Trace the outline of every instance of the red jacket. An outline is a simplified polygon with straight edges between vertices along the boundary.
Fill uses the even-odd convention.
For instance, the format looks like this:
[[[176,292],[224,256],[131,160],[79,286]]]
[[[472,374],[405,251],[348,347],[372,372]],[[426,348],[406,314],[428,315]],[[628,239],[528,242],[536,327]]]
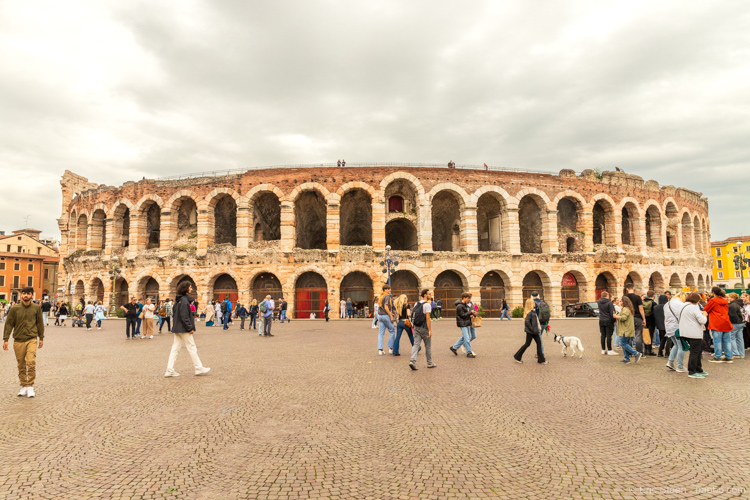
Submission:
[[[728,301],[723,297],[715,296],[707,302],[704,311],[708,313],[708,329],[713,330],[724,332],[732,331],[733,327],[728,315]]]

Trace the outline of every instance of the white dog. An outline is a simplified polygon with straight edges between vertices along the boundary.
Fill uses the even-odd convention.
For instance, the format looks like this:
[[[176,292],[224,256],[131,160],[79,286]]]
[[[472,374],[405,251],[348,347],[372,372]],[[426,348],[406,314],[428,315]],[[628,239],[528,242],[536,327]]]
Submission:
[[[579,358],[582,358],[584,350],[584,348],[580,339],[576,337],[567,336],[567,337],[555,334],[554,341],[564,346],[563,347],[562,353],[565,358],[569,353],[571,357],[574,357],[577,351],[580,353]]]

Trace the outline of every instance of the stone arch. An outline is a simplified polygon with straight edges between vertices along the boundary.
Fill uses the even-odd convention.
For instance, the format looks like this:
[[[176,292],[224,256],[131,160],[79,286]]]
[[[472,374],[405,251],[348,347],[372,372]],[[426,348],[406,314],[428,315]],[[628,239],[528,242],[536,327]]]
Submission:
[[[94,276],[91,280],[89,286],[89,291],[87,295],[95,301],[95,303],[101,301],[103,305],[105,298],[105,289],[104,280],[99,276]]]
[[[315,191],[319,193],[323,198],[326,203],[331,195],[330,191],[323,185],[319,183],[313,182],[308,182],[303,184],[302,184],[293,189],[287,197],[286,200],[292,203],[296,203],[297,199],[305,192],[310,191]]]
[[[76,228],[76,250],[86,250],[87,243],[88,227],[88,218],[86,213],[80,213],[78,217]]]
[[[366,273],[362,271],[353,271],[346,274],[341,281],[339,289],[340,291],[340,300],[347,301],[351,299],[356,313],[364,311],[366,307],[369,311],[373,311],[374,283],[371,277]],[[394,300],[398,296],[394,295]]]
[[[681,212],[682,243],[682,251],[688,253],[692,253],[694,249],[693,242],[693,234],[692,219],[689,211],[686,209]]]
[[[407,295],[410,304],[414,304],[419,298],[420,289],[421,284],[419,276],[409,269],[399,269],[391,275],[392,296],[397,297],[402,294]],[[377,299],[382,292],[382,288],[374,289],[374,299]]]
[[[188,274],[182,273],[172,277],[168,280],[166,289],[169,290],[170,295],[177,296],[177,289],[180,283],[184,281],[189,281],[192,285],[193,289],[192,296],[198,296],[199,290],[196,281]]]
[[[310,270],[299,273],[294,280],[295,300],[295,307],[294,312],[295,318],[310,318],[313,312],[317,318],[322,318],[324,306],[328,298],[328,280],[319,272],[315,270]]]
[[[152,249],[159,248],[161,239],[161,212],[163,204],[162,199],[155,195],[146,195],[136,205],[135,212],[142,220],[140,233],[143,231],[143,241],[138,246],[138,248]],[[136,234],[137,239],[140,234]]]
[[[436,185],[431,189],[426,198],[432,200],[439,194],[446,191],[451,192],[456,198],[459,204],[462,209],[467,206],[471,206],[471,196],[460,186],[451,182],[444,182]]]
[[[521,253],[542,253],[543,249],[544,228],[546,216],[546,207],[548,206],[549,200],[533,193],[522,195],[519,192],[518,209],[519,233]]]
[[[115,282],[115,306],[118,308],[124,304],[130,301],[131,290],[129,288],[129,284],[126,278],[121,276]]]
[[[688,272],[687,274],[686,272],[685,282],[685,286],[689,287],[691,291],[696,287],[696,283],[694,275],[690,272]]]
[[[246,206],[246,200],[236,191],[232,189],[223,187],[214,189],[202,200],[198,204],[199,219],[201,211],[206,214],[207,231],[209,244],[229,244],[236,247],[237,241],[237,227],[238,211],[240,207]]]
[[[557,245],[559,253],[583,252],[585,248],[585,236],[582,230],[582,221],[583,213],[586,209],[588,205],[581,196],[573,191],[568,190],[563,193],[558,194],[552,204],[557,212]]]
[[[465,288],[469,288],[473,285],[470,281],[471,277],[471,273],[467,268],[460,264],[456,263],[449,263],[445,262],[433,270],[429,277],[433,287],[437,286],[437,278],[446,271],[453,271],[461,280],[461,285]]]
[[[637,200],[630,198],[626,198],[622,200],[620,208],[621,210],[621,244],[624,246],[637,246],[638,240],[637,236],[639,231],[638,222],[637,223],[641,211],[637,204]]]
[[[144,301],[147,298],[151,298],[154,304],[160,299],[160,292],[163,288],[158,278],[149,274],[146,274],[135,280],[137,285],[137,296]]]
[[[653,291],[657,294],[662,294],[666,289],[666,284],[664,279],[662,275],[659,271],[654,271],[649,278],[648,289]]]
[[[106,207],[102,204],[95,206],[90,223],[91,224],[89,240],[89,245],[92,250],[104,250],[106,247],[106,220],[107,216],[106,211]]]
[[[491,270],[483,273],[480,282],[480,302],[485,312],[485,317],[500,317],[502,313],[502,304],[508,292],[508,287],[510,281],[505,273],[501,271]]]
[[[415,207],[417,207],[425,201],[425,191],[423,186],[417,177],[407,172],[397,171],[384,177],[380,183],[380,192],[385,202],[387,202],[386,193],[387,195],[387,187],[396,181],[402,180],[412,185],[416,192],[415,195]]]
[[[253,189],[248,195],[249,204],[251,212],[250,226],[254,242],[280,240],[281,236],[281,202],[283,198],[283,193],[277,187],[264,184],[267,188],[262,190],[258,189],[261,185]]]
[[[669,287],[673,294],[678,293],[682,290],[682,281],[678,273],[674,272],[670,278]]]
[[[432,246],[433,251],[462,251],[461,236],[462,214],[464,206],[464,199],[460,193],[452,189],[444,189],[434,194],[430,192],[431,208]]]
[[[643,281],[641,275],[636,271],[630,271],[626,276],[624,280],[624,286],[626,286],[630,283],[634,284],[634,293],[638,294],[642,293],[643,289]],[[622,291],[625,293],[625,290]]]
[[[535,291],[539,293],[540,297],[549,303],[551,295],[551,281],[549,275],[544,271],[537,269],[532,269],[525,274],[522,281],[522,297],[524,302],[531,297],[531,293]]]
[[[611,271],[602,271],[597,276],[595,280],[596,299],[598,300],[601,296],[602,292],[606,291],[609,293],[611,300],[621,295],[618,289],[618,282],[616,277]]]
[[[363,246],[372,246],[372,196],[371,192],[365,189],[356,187],[351,187],[341,195],[340,210],[340,245]]]
[[[663,205],[663,212],[665,217],[666,223],[667,249],[672,250],[679,250],[680,246],[679,238],[681,221],[676,204],[672,198],[667,198]]]
[[[340,186],[336,193],[341,200],[347,192],[351,190],[360,189],[366,191],[370,195],[371,199],[375,199],[377,195],[377,189],[365,182],[359,181],[350,181]]]
[[[133,203],[128,199],[123,197],[118,199],[113,203],[111,208],[108,213],[108,217],[112,218],[116,217],[118,210],[120,211],[124,210],[121,207],[123,206],[133,212],[134,207]]]
[[[233,303],[238,302],[240,288],[239,281],[236,274],[230,270],[225,270],[225,272],[218,273],[211,277],[209,281],[209,288],[211,292],[208,297],[212,300],[217,300],[222,301],[226,299]]]
[[[136,204],[133,210],[138,213],[142,212],[147,209],[145,205],[151,205],[151,203],[155,203],[160,207],[158,208],[163,208],[165,205],[161,197],[155,194],[148,194],[143,196],[142,196]]]
[[[82,297],[85,301],[86,297],[86,294],[84,281],[81,278],[76,281],[74,292],[75,302],[74,300],[73,309],[78,302]]]
[[[477,211],[478,251],[506,251],[505,243],[509,238],[508,201],[509,197],[502,189],[491,186],[485,186],[475,192],[471,199],[471,203],[476,205]]]
[[[169,212],[169,220],[171,221],[173,234],[172,239],[172,243],[181,243],[197,237],[198,215],[198,203],[200,199],[193,191],[183,189],[172,195],[166,204],[165,211]]]
[[[385,235],[386,245],[390,245],[393,250],[408,251],[418,251],[419,247],[418,232],[413,222],[407,218],[393,218],[385,226]]]
[[[133,207],[129,200],[122,198],[114,203],[109,216],[112,220],[112,233],[111,238],[113,248],[128,247],[130,243],[131,216]]]
[[[468,286],[468,282],[467,275],[463,275],[454,269],[446,269],[435,276],[433,293],[435,301],[441,300],[442,312],[443,316],[450,318],[455,317],[455,308],[454,304],[456,300],[460,300],[463,292],[467,290]]]
[[[323,192],[316,189],[305,189],[298,192],[296,188],[289,197],[294,199],[295,235],[295,247],[302,249],[314,249],[327,250],[327,207],[326,198],[328,191]]]
[[[279,278],[275,273],[263,270],[256,273],[250,280],[250,291],[252,299],[258,302],[264,300],[267,295],[271,295],[271,297],[274,301],[278,301],[284,296],[283,287]]]
[[[700,274],[698,275],[697,284],[698,290],[701,291],[705,290],[705,284],[704,279],[702,274]]]
[[[67,240],[68,246],[68,252],[73,253],[77,248],[78,217],[78,213],[76,209],[73,209],[68,215],[67,227],[68,231],[68,236]]]
[[[560,276],[561,294],[561,304],[563,312],[567,305],[583,302],[586,298],[588,285],[588,278],[583,270],[573,267],[569,267],[567,271]]]
[[[615,246],[617,243],[617,238],[615,222],[616,220],[616,205],[613,199],[608,195],[604,193],[599,193],[592,198],[591,202],[592,210],[593,226],[592,237],[594,245],[602,245]]]
[[[644,207],[645,213],[645,221],[646,243],[647,247],[662,249],[662,215],[658,204],[654,200],[649,200]]]

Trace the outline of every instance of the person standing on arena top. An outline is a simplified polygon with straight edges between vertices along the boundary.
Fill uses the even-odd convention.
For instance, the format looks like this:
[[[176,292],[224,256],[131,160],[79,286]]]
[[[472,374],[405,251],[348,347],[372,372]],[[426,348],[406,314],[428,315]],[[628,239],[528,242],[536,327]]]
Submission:
[[[36,369],[35,370],[37,348],[41,349],[43,345],[44,333],[44,321],[40,306],[32,302],[34,287],[24,287],[21,291],[21,301],[13,306],[7,315],[4,332],[3,350],[8,351],[8,342],[12,333],[14,341],[13,346],[16,357],[21,388],[17,396],[35,397],[33,386],[35,381]]]

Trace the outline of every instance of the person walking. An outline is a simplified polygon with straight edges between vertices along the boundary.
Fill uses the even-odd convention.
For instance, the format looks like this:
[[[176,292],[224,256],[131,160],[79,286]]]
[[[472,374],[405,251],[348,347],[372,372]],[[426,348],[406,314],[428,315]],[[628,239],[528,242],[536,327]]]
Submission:
[[[251,329],[257,330],[257,321],[259,309],[258,307],[257,300],[253,299],[250,306],[249,310],[250,322],[248,328],[253,328]]]
[[[193,300],[189,294],[193,291],[191,283],[187,281],[183,281],[178,285],[174,308],[173,307],[174,319],[174,324],[172,330],[174,337],[168,361],[167,369],[165,373],[165,377],[176,377],[180,375],[174,369],[177,356],[184,345],[185,345],[193,363],[195,376],[203,375],[209,372],[210,368],[203,366],[198,356],[196,346],[193,335],[195,332],[195,324],[193,315],[190,309],[190,304]]]
[[[237,315],[240,319],[240,329],[241,331],[245,330],[245,322],[248,315],[248,311],[245,306],[241,304],[238,301],[237,306]]]
[[[378,310],[379,331],[378,338],[378,355],[384,355],[384,335],[387,328],[389,335],[387,344],[389,348],[389,353],[393,353],[393,343],[395,339],[395,329],[393,323],[395,320],[396,316],[393,310],[394,307],[391,295],[391,289],[390,285],[386,284],[382,287],[382,292],[380,302],[380,306]]]
[[[617,347],[621,346],[620,338],[617,331],[617,321],[615,320],[614,328],[613,333],[613,350],[617,353]],[[619,315],[621,311],[622,307],[621,306],[621,302],[620,298],[615,297],[612,301],[615,309],[615,314]]]
[[[621,300],[622,305],[620,312],[615,314],[614,317],[617,321],[617,328],[620,339],[620,344],[623,350],[624,358],[620,363],[630,364],[630,356],[635,356],[635,363],[639,362],[643,354],[634,349],[632,344],[635,337],[636,328],[635,327],[635,309],[632,302],[626,294]]]
[[[19,380],[21,389],[17,396],[35,397],[34,385],[36,374],[36,352],[43,347],[45,328],[41,306],[32,302],[34,287],[24,287],[21,291],[21,301],[15,304],[8,312],[5,323],[4,330],[3,351],[9,351],[8,345],[11,334],[13,338],[13,348],[16,356]]]
[[[266,296],[264,302],[262,303],[265,307],[265,312],[263,312],[263,335],[269,337],[275,336],[271,333],[272,322],[273,324],[273,319],[274,305],[270,294]],[[263,310],[263,307],[260,309]]]
[[[665,314],[664,310],[668,301],[667,295],[661,294],[658,299],[658,304],[653,307],[653,314],[655,322],[655,336],[658,340],[658,357],[665,357],[664,353],[666,349],[666,356],[669,356],[671,343],[666,335]],[[670,346],[666,346],[669,341]]]
[[[517,352],[513,356],[516,362],[523,364],[522,357],[526,350],[531,344],[532,341],[536,342],[537,358],[537,363],[542,364],[548,364],[544,356],[542,349],[541,335],[542,327],[536,309],[536,305],[533,298],[528,298],[524,305],[524,328],[526,335],[526,341]]]
[[[288,316],[287,317],[288,304],[286,300],[282,297],[280,300],[280,314],[279,312],[280,317],[280,321],[282,324],[285,320],[289,324],[290,320]]]
[[[135,336],[131,337],[134,339],[140,336],[143,317],[143,304],[142,300],[138,297],[136,304],[137,308],[136,321],[136,325]]]
[[[102,321],[106,319],[106,311],[105,307],[102,302],[103,301],[98,301],[96,307],[95,306],[94,318],[97,323],[97,330],[101,330]]]
[[[328,322],[329,320],[329,315],[331,308],[329,304],[328,300],[326,300],[325,303],[323,310],[325,321]]]
[[[745,357],[745,347],[743,333],[745,325],[744,320],[744,307],[742,299],[735,293],[728,294],[728,313],[730,321],[733,327],[733,331],[731,334],[731,348],[733,352],[733,357],[741,359]]]
[[[633,292],[635,288],[633,283],[629,283],[625,287],[626,294],[625,295],[630,301],[633,306],[634,334],[635,350],[642,354],[644,353],[643,330],[645,315],[642,298]],[[622,307],[625,307],[624,300]]]
[[[230,321],[231,320],[232,306],[228,296],[226,296],[221,306],[223,327],[223,330],[228,330]]]
[[[551,318],[551,311],[548,304],[542,299],[537,291],[532,291],[531,296],[535,304],[535,312],[539,321],[541,329],[539,337],[542,353],[544,353],[543,334],[547,332],[549,327],[549,322]]]
[[[63,302],[60,307],[59,310],[59,315],[60,325],[65,328],[65,322],[67,318],[68,313],[68,309],[65,303]]]
[[[217,326],[221,324],[223,320],[223,318],[222,305],[220,300],[215,300],[213,301],[214,307],[214,314],[215,322]]]
[[[150,297],[147,297],[144,304],[143,309],[143,325],[144,329],[141,338],[145,339],[146,338],[153,339],[154,317],[155,306],[152,302]]]
[[[618,355],[612,348],[612,335],[614,331],[615,315],[615,310],[614,305],[609,298],[609,292],[603,291],[597,303],[599,311],[599,323],[601,350],[601,355]]]
[[[86,329],[90,331],[91,329],[91,324],[93,320],[95,311],[95,307],[90,300],[84,308],[84,313],[86,321]]]
[[[688,363],[688,377],[693,378],[704,378],[709,374],[703,370],[701,358],[704,326],[709,322],[710,313],[706,312],[705,309],[701,311],[698,305],[701,299],[700,294],[692,292],[688,294],[686,298],[687,303],[681,312],[679,323],[679,335],[688,342],[690,349],[690,353]],[[721,346],[718,351],[721,352]]]
[[[408,298],[405,294],[401,294],[394,303],[395,311],[398,315],[397,331],[393,346],[393,356],[400,356],[400,339],[403,331],[406,331],[412,346],[414,345],[414,340],[411,321],[411,308],[408,303]]]
[[[137,322],[138,308],[137,301],[135,297],[131,297],[131,301],[128,303],[122,305],[121,308],[125,313],[126,325],[126,339],[130,340],[136,338],[136,328]]]
[[[354,316],[354,307],[351,298],[346,299],[346,317],[351,320]]]
[[[168,332],[171,332],[172,328],[172,303],[171,298],[167,298],[163,304],[164,308],[164,314],[161,321],[159,329],[159,333],[162,334],[162,329],[165,323],[167,324],[168,328]]]
[[[500,319],[502,322],[503,318],[507,318],[511,322],[511,318],[509,314],[509,307],[507,301],[504,299],[502,299],[501,313],[501,317]]]
[[[668,355],[668,361],[666,365],[668,369],[681,373],[685,373],[689,371],[684,367],[684,350],[681,340],[676,339],[676,333],[679,328],[679,324],[682,312],[685,306],[686,294],[682,293],[666,303],[663,309],[664,313],[664,328],[665,336],[663,343],[672,345]]]
[[[437,310],[436,316],[436,320],[441,320],[442,318],[442,301],[443,300],[439,299],[435,302],[436,312]]]
[[[714,358],[708,361],[718,363],[733,363],[733,354],[731,346],[732,333],[734,329],[729,317],[728,306],[724,290],[718,287],[713,287],[711,291],[713,296],[707,302],[703,310],[708,316],[708,328],[713,339],[714,351]],[[725,354],[722,359],[722,352]]]
[[[58,300],[53,306],[51,311],[55,319],[54,326],[58,326],[60,325],[59,314],[60,303]],[[3,320],[4,310],[4,304],[0,303],[0,320]]]
[[[374,303],[373,307],[374,311],[373,315],[373,319],[371,328],[374,329],[378,328],[378,312],[379,306],[378,301],[378,297],[374,297]]]
[[[214,327],[215,310],[215,306],[213,301],[209,301],[204,311],[205,319],[205,327]]]
[[[414,306],[411,312],[410,321],[412,324],[414,339],[409,365],[410,369],[414,371],[418,369],[416,365],[417,356],[421,348],[421,343],[424,343],[425,347],[426,359],[428,368],[434,368],[437,366],[432,362],[431,341],[432,334],[430,313],[432,294],[429,289],[423,289],[420,294],[420,299]]]
[[[469,292],[464,292],[461,299],[455,301],[456,309],[456,324],[460,330],[461,335],[454,345],[449,348],[452,353],[457,356],[459,348],[463,346],[466,350],[468,359],[477,357],[472,351],[471,344],[471,317],[475,314],[468,305],[472,296]]]
[[[342,318],[342,319],[346,317],[346,301],[343,299],[341,299],[340,304],[340,318]]]
[[[42,311],[43,319],[46,328],[47,325],[48,327],[50,309],[51,311],[52,307],[52,306],[49,300],[45,300],[40,306]],[[2,313],[0,313],[0,318],[2,315]]]
[[[658,337],[656,333],[655,320],[653,313],[653,309],[656,304],[654,300],[655,294],[654,290],[648,290],[646,296],[642,298],[645,317],[645,324],[649,333],[647,338],[644,334],[644,353],[648,356],[656,356],[652,349],[654,345],[658,345]]]

